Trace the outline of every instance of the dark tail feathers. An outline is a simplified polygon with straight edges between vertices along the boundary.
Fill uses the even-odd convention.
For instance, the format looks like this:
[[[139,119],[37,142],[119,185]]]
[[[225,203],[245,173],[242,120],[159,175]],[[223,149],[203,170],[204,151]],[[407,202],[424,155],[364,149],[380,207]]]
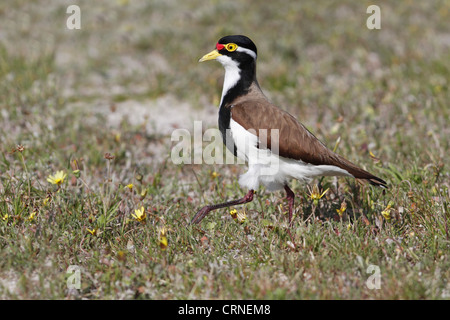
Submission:
[[[374,177],[367,179],[370,184],[376,186],[377,186],[388,189],[387,183],[383,180],[379,178],[374,176]]]

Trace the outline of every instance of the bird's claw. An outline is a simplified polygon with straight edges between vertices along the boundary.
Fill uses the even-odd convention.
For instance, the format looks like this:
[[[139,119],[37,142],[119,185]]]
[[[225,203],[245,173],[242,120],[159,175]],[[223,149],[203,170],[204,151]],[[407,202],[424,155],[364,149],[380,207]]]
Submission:
[[[195,224],[199,224],[204,217],[210,212],[210,208],[207,206],[205,206],[197,212],[195,216],[194,216],[190,222],[190,225]]]

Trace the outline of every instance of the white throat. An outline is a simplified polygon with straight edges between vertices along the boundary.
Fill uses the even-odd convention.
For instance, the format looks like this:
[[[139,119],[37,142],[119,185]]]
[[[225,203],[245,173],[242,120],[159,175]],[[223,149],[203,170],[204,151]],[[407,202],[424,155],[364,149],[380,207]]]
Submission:
[[[230,57],[222,55],[217,58],[217,62],[218,61],[222,64],[225,69],[225,72],[223,88],[222,92],[221,99],[219,106],[221,106],[224,98],[229,90],[235,86],[239,80],[240,78],[240,71],[238,63],[231,59]]]

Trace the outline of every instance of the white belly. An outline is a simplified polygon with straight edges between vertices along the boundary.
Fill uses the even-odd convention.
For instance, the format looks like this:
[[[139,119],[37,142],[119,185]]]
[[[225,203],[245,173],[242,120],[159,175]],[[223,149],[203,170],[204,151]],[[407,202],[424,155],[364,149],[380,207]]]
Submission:
[[[269,191],[281,189],[285,186],[290,179],[296,179],[306,182],[310,181],[313,177],[322,176],[352,176],[348,171],[332,165],[314,165],[306,163],[300,160],[295,160],[282,157],[277,154],[276,150],[261,149],[257,148],[258,138],[255,134],[247,130],[232,119],[230,121],[230,132],[236,146],[237,156],[247,162],[249,166],[248,171],[239,177],[239,184],[243,187],[249,189],[257,190],[262,183]]]

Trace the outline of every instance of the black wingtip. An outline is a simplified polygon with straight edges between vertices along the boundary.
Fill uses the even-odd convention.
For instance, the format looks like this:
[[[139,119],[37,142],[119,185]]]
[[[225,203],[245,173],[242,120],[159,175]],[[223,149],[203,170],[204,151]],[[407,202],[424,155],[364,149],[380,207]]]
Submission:
[[[388,187],[387,182],[377,177],[375,177],[373,178],[367,179],[371,185],[377,186],[383,188],[388,189]]]

